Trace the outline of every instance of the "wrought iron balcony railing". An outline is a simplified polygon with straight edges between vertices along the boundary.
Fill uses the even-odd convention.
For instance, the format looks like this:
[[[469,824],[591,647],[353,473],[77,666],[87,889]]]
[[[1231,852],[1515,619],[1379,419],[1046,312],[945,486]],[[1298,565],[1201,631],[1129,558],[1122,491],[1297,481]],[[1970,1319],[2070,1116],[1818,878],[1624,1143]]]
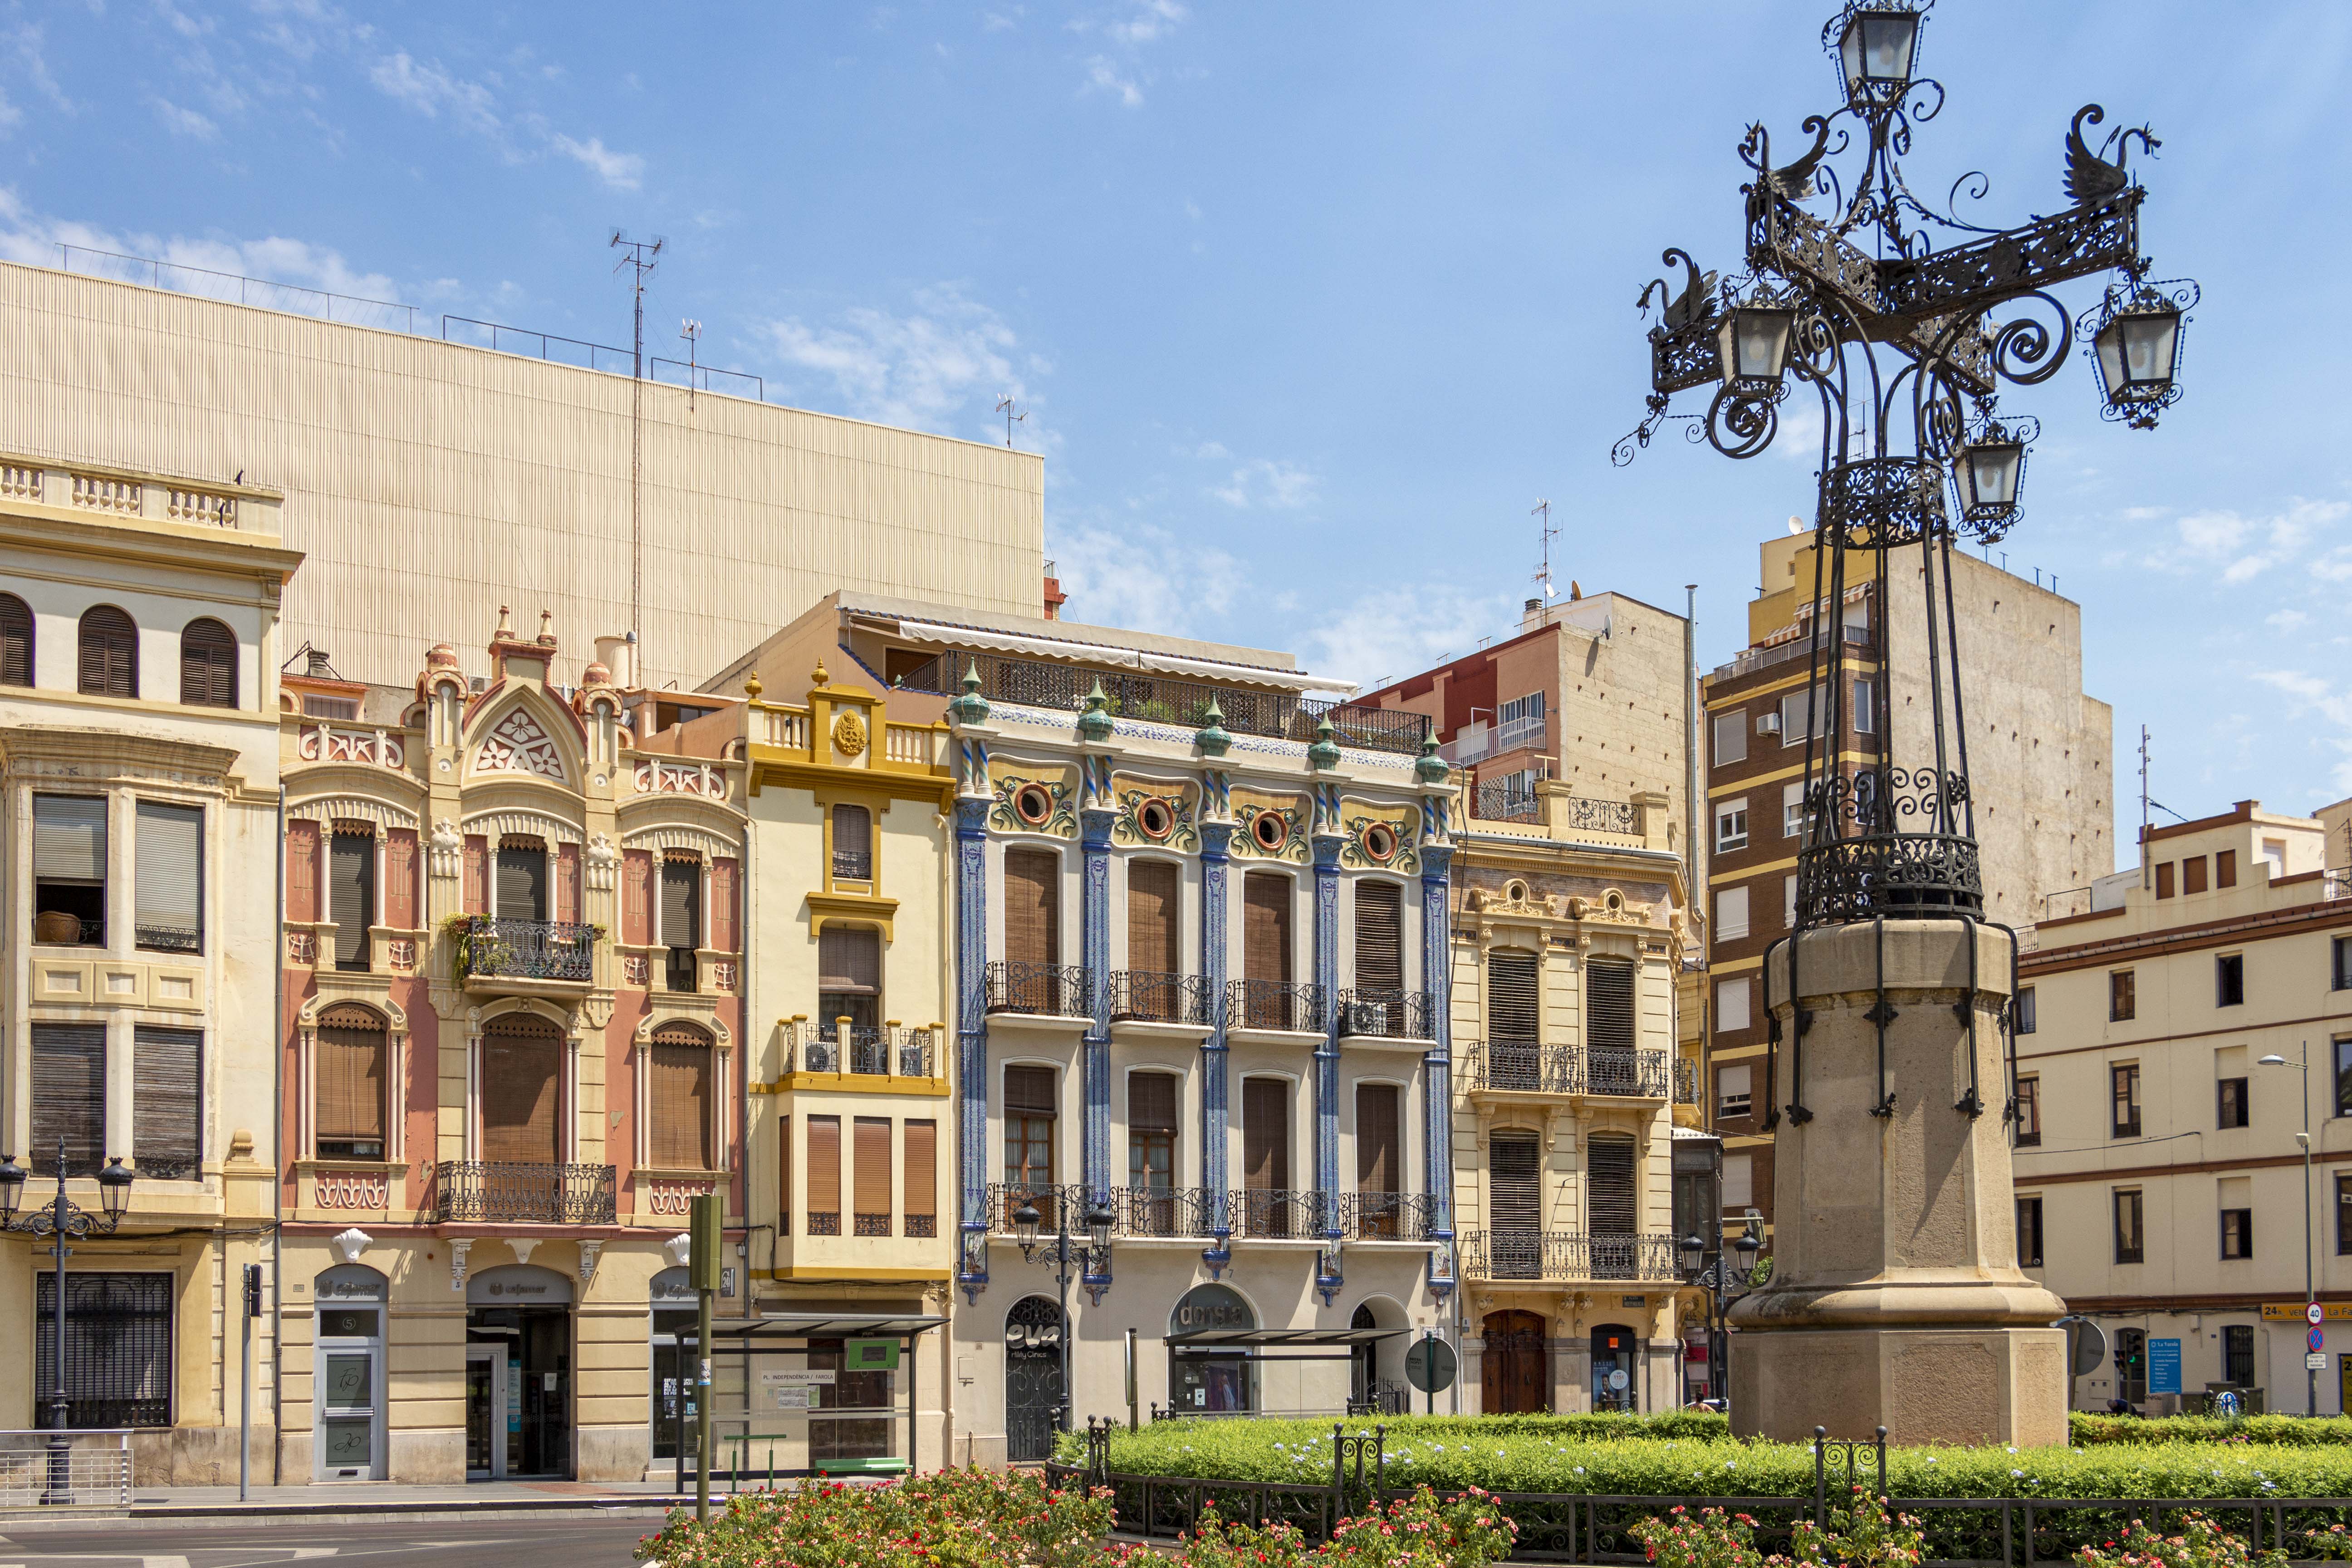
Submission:
[[[1262,1239],[1314,1239],[1337,1222],[1337,1207],[1330,1194],[1317,1191],[1244,1188],[1229,1194],[1229,1221],[1234,1237]]]
[[[845,1030],[838,1022],[822,1026],[799,1047],[799,1071],[930,1078],[936,1076],[937,1045],[933,1031],[928,1028],[848,1026]]]
[[[1571,1053],[1570,1092],[1610,1096],[1665,1099],[1669,1091],[1669,1061],[1665,1050],[1612,1047],[1592,1047]]]
[[[1341,991],[1339,1017],[1341,1036],[1433,1041],[1432,996],[1428,992],[1360,988]]]
[[[1430,1194],[1385,1192],[1354,1192],[1336,1194],[1342,1234],[1364,1241],[1425,1241],[1435,1221],[1436,1201]]]
[[[1666,1099],[1671,1080],[1668,1055],[1664,1050],[1614,1047],[1580,1048],[1514,1040],[1489,1040],[1470,1045],[1463,1054],[1463,1084],[1467,1091],[1594,1095]]]
[[[1322,1034],[1325,1030],[1325,990],[1318,984],[1239,979],[1228,982],[1227,1027]]]
[[[991,1233],[1009,1235],[1015,1231],[1014,1215],[1025,1203],[1038,1210],[1040,1236],[1050,1236],[1055,1232],[1063,1206],[1066,1205],[1073,1236],[1083,1236],[1083,1217],[1087,1209],[1084,1187],[1076,1184],[1045,1184],[992,1183],[988,1185],[987,1222]]]
[[[1700,1076],[1696,1063],[1686,1059],[1677,1059],[1675,1064],[1674,1081],[1674,1099],[1676,1103],[1696,1105],[1700,1103]]]
[[[1085,966],[1048,964],[1012,961],[990,962],[986,973],[986,1010],[992,1014],[1069,1016],[1091,1016],[1090,973]]]
[[[135,927],[136,944],[142,950],[194,953],[201,951],[202,933],[199,928],[171,925],[155,925],[142,923]]]
[[[870,851],[836,849],[832,852],[833,876],[837,879],[865,880],[871,879],[872,867]]]
[[[1178,1238],[1211,1237],[1214,1221],[1213,1189],[1192,1187],[1182,1188],[1128,1187],[1112,1190],[1109,1195],[1117,1222],[1114,1236],[1139,1238]]]
[[[1209,985],[1204,976],[1139,971],[1118,971],[1110,975],[1110,1014],[1113,1021],[1134,1021],[1206,1026],[1209,1022]]]
[[[592,978],[595,927],[581,923],[476,916],[467,921],[465,931],[465,972],[467,976],[588,983]]]
[[[435,1207],[436,1222],[531,1223],[593,1225],[615,1223],[615,1167],[606,1164],[459,1161],[440,1163],[436,1167]]]
[[[1602,1235],[1504,1230],[1463,1231],[1459,1237],[1465,1277],[1473,1279],[1566,1281],[1587,1280],[1664,1282],[1678,1281],[1675,1238],[1668,1235]]]
[[[1516,780],[1507,779],[1499,782],[1477,784],[1471,793],[1470,814],[1475,819],[1537,824],[1543,821],[1542,799]]]
[[[1641,813],[1633,802],[1572,795],[1555,800],[1558,826],[1573,830],[1592,831],[1635,837],[1642,832]]]

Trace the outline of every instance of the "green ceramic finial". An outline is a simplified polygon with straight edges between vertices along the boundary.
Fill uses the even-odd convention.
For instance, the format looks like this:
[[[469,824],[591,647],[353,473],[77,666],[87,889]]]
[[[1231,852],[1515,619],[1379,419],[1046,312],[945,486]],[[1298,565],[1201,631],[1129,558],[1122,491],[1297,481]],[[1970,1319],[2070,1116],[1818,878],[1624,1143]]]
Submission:
[[[1427,736],[1423,742],[1420,755],[1415,764],[1415,774],[1418,782],[1426,787],[1436,787],[1446,784],[1450,774],[1450,767],[1446,761],[1438,754],[1439,743],[1433,736]]]
[[[1230,748],[1233,738],[1223,727],[1223,713],[1215,699],[1213,695],[1202,717],[1202,728],[1196,732],[1195,744],[1205,757],[1223,757]]]
[[[1108,700],[1098,675],[1085,700],[1085,709],[1076,722],[1082,740],[1097,744],[1108,740],[1114,729],[1114,721],[1105,710]]]
[[[1307,749],[1307,756],[1312,765],[1318,770],[1336,767],[1340,760],[1340,750],[1333,739],[1334,728],[1327,715],[1318,723],[1316,730],[1317,741]]]
[[[961,694],[948,701],[947,710],[950,719],[956,722],[965,724],[983,723],[989,716],[991,707],[979,691],[982,681],[974,661],[968,660],[967,671],[961,680]]]

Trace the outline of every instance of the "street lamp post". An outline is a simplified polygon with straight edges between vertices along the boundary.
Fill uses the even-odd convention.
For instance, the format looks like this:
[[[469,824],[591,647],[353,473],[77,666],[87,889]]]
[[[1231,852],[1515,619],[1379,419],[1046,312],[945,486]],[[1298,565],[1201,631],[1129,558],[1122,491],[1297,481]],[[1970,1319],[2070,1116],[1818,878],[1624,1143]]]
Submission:
[[[1749,1281],[1762,1244],[1761,1215],[1752,1208],[1748,1211],[1745,1226],[1732,1246],[1738,1258],[1738,1275],[1726,1277],[1722,1241],[1718,1228],[1704,1236],[1695,1231],[1677,1243],[1685,1281],[1706,1291],[1708,1302],[1709,1389],[1712,1399],[1723,1403],[1727,1392],[1727,1311],[1730,1305],[1743,1296],[1751,1286],[1735,1292],[1731,1288],[1732,1278]]]
[[[125,1210],[133,1177],[119,1157],[111,1157],[97,1177],[102,1200],[102,1215],[93,1216],[67,1198],[68,1166],[66,1140],[59,1137],[56,1161],[56,1189],[51,1204],[20,1217],[17,1211],[28,1173],[11,1155],[0,1154],[0,1229],[51,1237],[55,1279],[52,1318],[51,1394],[48,1400],[47,1479],[42,1504],[70,1504],[73,1500],[70,1479],[69,1402],[66,1376],[68,1240],[116,1231]]]
[[[1055,1415],[1058,1429],[1068,1432],[1074,1391],[1071,1374],[1072,1322],[1068,1293],[1074,1275],[1107,1273],[1111,1257],[1110,1235],[1116,1220],[1108,1206],[1098,1202],[1091,1205],[1084,1218],[1085,1244],[1074,1247],[1067,1225],[1068,1202],[1060,1194],[1055,1194],[1056,1231],[1051,1252],[1038,1256],[1039,1232],[1042,1217],[1026,1194],[1013,1217],[1015,1233],[1024,1260],[1056,1269],[1059,1296],[1062,1401]]]
[[[2306,1283],[2306,1318],[2316,1310],[2313,1202],[2313,1148],[2310,1131],[2310,1082],[2307,1038],[2302,1043],[2299,1061],[2289,1063],[2283,1056],[2275,1053],[2259,1058],[2259,1065],[2269,1067],[2295,1066],[2302,1076],[2302,1130],[2296,1136],[2303,1152],[2305,1198],[2303,1219]],[[2306,1353],[2306,1416],[2316,1416],[2317,1372]],[[2310,1325],[2315,1331],[2318,1324],[2313,1321]]]

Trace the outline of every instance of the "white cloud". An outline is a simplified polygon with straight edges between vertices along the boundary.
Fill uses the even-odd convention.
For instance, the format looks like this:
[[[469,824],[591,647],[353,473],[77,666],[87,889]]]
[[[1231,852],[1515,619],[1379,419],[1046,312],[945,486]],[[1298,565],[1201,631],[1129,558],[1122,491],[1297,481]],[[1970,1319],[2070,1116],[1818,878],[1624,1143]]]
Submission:
[[[462,123],[487,135],[501,129],[492,93],[482,84],[457,78],[437,64],[419,63],[404,49],[380,58],[369,73],[371,81],[385,94],[430,118],[437,118],[445,110]]]
[[[1124,522],[1116,528],[1057,528],[1050,551],[1069,601],[1064,611],[1070,618],[1087,623],[1179,636],[1213,636],[1210,619],[1228,611],[1245,578],[1239,562],[1223,550],[1185,543],[1157,525]]]
[[[1144,100],[1141,92],[1134,79],[1121,76],[1108,57],[1097,55],[1087,59],[1088,78],[1081,91],[1099,90],[1118,97],[1123,105],[1129,108],[1139,108]]]
[[[867,306],[844,311],[840,325],[812,327],[794,317],[769,323],[764,331],[784,362],[829,379],[839,400],[856,416],[882,423],[937,429],[951,424],[973,401],[1023,391],[1009,357],[1017,343],[1013,332],[991,308],[967,298],[951,284],[919,290],[913,312],[902,315]]]
[[[2315,716],[2341,732],[2335,736],[2315,736],[2315,742],[2343,755],[2329,772],[2334,791],[2338,795],[2352,795],[2352,689],[2338,689],[2326,679],[2300,670],[2275,669],[2256,671],[2253,678],[2291,699],[2290,717],[2300,720]]]
[[[2265,617],[2265,624],[2284,632],[2294,632],[2307,623],[2309,617],[2302,611],[2291,609],[2282,609]]]
[[[173,104],[159,97],[151,97],[151,103],[162,123],[172,134],[206,141],[216,140],[219,129],[209,118],[198,111]]]
[[[1312,505],[1318,498],[1319,478],[1311,471],[1286,462],[1258,458],[1234,469],[1227,483],[1210,487],[1208,494],[1236,510],[1294,510]]]
[[[49,71],[45,58],[43,31],[39,26],[27,26],[16,30],[14,40],[22,68],[22,76],[30,81],[59,110],[71,113],[76,107]]]
[[[2181,517],[2176,523],[2177,544],[2150,552],[2145,563],[2153,568],[2186,575],[2217,576],[2225,584],[2241,584],[2275,568],[2302,565],[2324,577],[2352,576],[2352,551],[2341,546],[2307,561],[2305,557],[2318,537],[2352,513],[2352,503],[2293,498],[2281,512],[2252,518],[2231,510],[2208,510]]]
[[[1138,0],[1129,14],[1109,23],[1105,31],[1114,39],[1131,47],[1158,41],[1167,36],[1187,15],[1187,8],[1176,0]]]
[[[1446,657],[1472,652],[1479,638],[1510,624],[1508,596],[1472,595],[1440,585],[1417,585],[1355,594],[1339,615],[1303,633],[1299,640],[1304,663],[1315,672],[1351,680],[1368,688],[1377,680],[1426,668]]]
[[[574,159],[593,171],[611,188],[630,191],[639,190],[646,160],[640,155],[608,151],[599,138],[591,138],[584,143],[562,133],[551,136],[550,145],[556,151]]]
[[[254,279],[380,301],[394,300],[400,291],[389,276],[355,268],[336,249],[281,236],[248,240],[170,237],[141,232],[118,233],[77,221],[56,219],[27,212],[14,191],[0,187],[0,258],[37,265],[57,267],[60,243],[123,256],[151,258],[180,267]],[[163,283],[193,292],[209,292],[217,281],[165,272]],[[153,275],[142,268],[124,274],[133,281],[150,282]]]

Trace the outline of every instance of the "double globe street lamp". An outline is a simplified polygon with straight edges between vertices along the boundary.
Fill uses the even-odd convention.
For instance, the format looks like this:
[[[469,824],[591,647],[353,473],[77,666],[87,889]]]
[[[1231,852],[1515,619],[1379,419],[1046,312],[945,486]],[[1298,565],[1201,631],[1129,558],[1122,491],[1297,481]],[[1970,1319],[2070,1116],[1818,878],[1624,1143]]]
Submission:
[[[1075,1247],[1067,1226],[1069,1204],[1059,1193],[1052,1197],[1057,1227],[1049,1250],[1040,1257],[1042,1216],[1030,1195],[1025,1194],[1013,1216],[1015,1237],[1025,1261],[1056,1269],[1059,1296],[1059,1370],[1062,1397],[1056,1410],[1056,1429],[1068,1432],[1074,1393],[1071,1378],[1070,1350],[1072,1329],[1069,1293],[1074,1276],[1082,1279],[1107,1273],[1111,1257],[1111,1236],[1117,1219],[1107,1205],[1098,1200],[1090,1205],[1082,1221],[1085,1241]]]
[[[67,1195],[68,1161],[66,1139],[58,1139],[55,1165],[56,1190],[50,1203],[26,1215],[18,1212],[29,1173],[10,1155],[0,1155],[0,1230],[51,1237],[55,1279],[52,1306],[51,1391],[47,1403],[47,1484],[40,1501],[45,1504],[71,1504],[69,1420],[70,1402],[66,1375],[68,1307],[66,1263],[69,1239],[115,1232],[126,1210],[134,1175],[117,1156],[110,1159],[97,1176],[103,1213],[94,1216],[70,1201]]]
[[[1710,1399],[1720,1406],[1727,1391],[1727,1331],[1726,1322],[1728,1307],[1752,1287],[1753,1272],[1763,1243],[1761,1213],[1750,1207],[1742,1232],[1730,1245],[1738,1259],[1737,1273],[1726,1275],[1723,1242],[1718,1229],[1710,1236],[1693,1231],[1676,1245],[1685,1282],[1707,1291],[1708,1381]],[[1740,1282],[1743,1288],[1734,1290],[1734,1281]]]

